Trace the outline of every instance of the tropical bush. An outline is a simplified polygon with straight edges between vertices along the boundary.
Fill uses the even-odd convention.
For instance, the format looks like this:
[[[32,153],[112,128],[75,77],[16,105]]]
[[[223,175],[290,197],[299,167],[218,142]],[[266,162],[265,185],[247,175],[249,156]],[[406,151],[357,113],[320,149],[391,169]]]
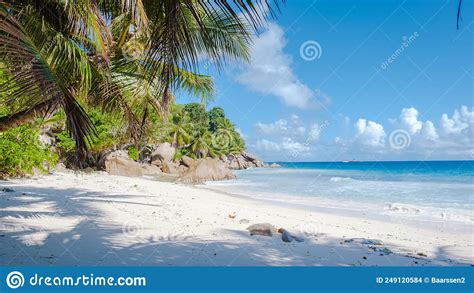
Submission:
[[[104,113],[97,109],[92,109],[88,111],[91,120],[96,130],[96,137],[93,137],[87,144],[89,151],[93,153],[98,153],[102,151],[113,147],[123,142],[124,142],[124,135],[120,120],[115,116]],[[68,130],[63,125],[60,132],[55,135],[57,143],[57,147],[62,154],[72,153],[76,150],[75,141],[71,136]],[[59,116],[63,116],[64,114],[60,112]],[[63,120],[64,125],[65,120]]]
[[[39,133],[34,127],[34,125],[29,124],[13,128],[5,132],[0,132],[0,177],[14,177],[28,175],[33,173],[35,168],[36,169],[43,172],[48,172],[46,166],[55,166],[57,162],[58,156],[50,150],[39,141]]]
[[[178,149],[177,158],[186,155],[194,158],[211,157],[215,157],[232,153],[241,153],[245,151],[245,142],[235,128],[234,124],[226,117],[223,109],[219,107],[213,108],[207,113],[204,105],[195,103],[191,103],[186,105],[174,108],[167,124],[167,131],[168,137],[165,139]]]

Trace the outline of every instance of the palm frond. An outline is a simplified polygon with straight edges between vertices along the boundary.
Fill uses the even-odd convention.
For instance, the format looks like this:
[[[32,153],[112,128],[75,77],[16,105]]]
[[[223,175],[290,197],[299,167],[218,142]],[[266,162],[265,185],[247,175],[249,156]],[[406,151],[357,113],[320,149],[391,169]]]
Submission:
[[[0,34],[2,38],[0,45],[1,61],[12,76],[0,86],[0,93],[5,92],[11,93],[8,99],[0,102],[8,104],[14,103],[18,106],[17,111],[26,111],[46,101],[50,101],[53,108],[60,106],[65,110],[68,129],[76,141],[77,153],[78,158],[84,155],[87,150],[87,141],[94,132],[92,124],[80,104],[76,101],[75,96],[79,91],[86,94],[87,90],[77,89],[89,84],[89,68],[87,57],[76,45],[60,36],[45,26],[39,26],[35,17],[29,17],[27,22],[23,24],[13,17],[6,10],[0,9]]]

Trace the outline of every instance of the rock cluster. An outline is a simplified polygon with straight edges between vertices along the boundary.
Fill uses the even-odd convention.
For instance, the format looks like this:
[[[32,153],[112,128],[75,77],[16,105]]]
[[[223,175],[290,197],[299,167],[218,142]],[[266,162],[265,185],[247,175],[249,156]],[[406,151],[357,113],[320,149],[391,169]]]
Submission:
[[[187,156],[183,156],[177,160],[176,157],[176,149],[169,143],[162,143],[155,146],[150,146],[145,149],[146,153],[140,154],[141,163],[134,161],[128,157],[128,153],[124,150],[113,151],[104,155],[102,165],[109,174],[125,176],[132,176],[154,175],[164,173],[179,176],[181,182],[192,183],[200,183],[205,181],[231,179],[236,178],[230,170],[235,170],[252,168],[277,167],[273,165],[270,166],[264,163],[255,156],[247,153],[223,155],[218,158],[207,158],[195,160]]]
[[[234,179],[235,175],[229,170],[231,169],[226,168],[222,162],[216,159],[207,158],[197,160],[190,164],[190,166],[184,174],[182,174],[179,180],[185,183],[200,183],[211,180],[219,180]]]
[[[226,167],[230,169],[235,170],[254,168],[259,168],[268,167],[266,164],[261,161],[255,156],[247,153],[242,153],[244,154],[236,154],[222,155],[219,159],[224,163]]]

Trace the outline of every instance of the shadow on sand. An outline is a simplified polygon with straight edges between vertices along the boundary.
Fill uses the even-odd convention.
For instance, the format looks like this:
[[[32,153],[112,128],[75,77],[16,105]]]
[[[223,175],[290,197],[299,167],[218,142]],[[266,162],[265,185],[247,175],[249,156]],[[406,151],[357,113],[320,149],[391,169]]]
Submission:
[[[249,236],[244,227],[240,230],[228,230],[216,228],[216,233],[237,237],[228,237],[234,241],[216,240],[216,234],[203,236],[169,235],[164,236],[157,231],[149,233],[144,236],[134,232],[133,227],[126,227],[119,221],[110,221],[111,216],[97,206],[97,202],[106,203],[121,209],[123,204],[144,205],[154,208],[164,208],[156,204],[152,205],[141,203],[136,200],[137,196],[121,194],[117,195],[94,193],[79,189],[49,189],[34,188],[24,185],[12,185],[7,181],[0,181],[0,190],[5,187],[13,188],[14,192],[0,192],[0,265],[119,265],[198,266],[247,266],[251,265],[304,266],[345,265],[343,266],[402,265],[470,265],[462,260],[453,261],[447,248],[440,247],[436,253],[429,257],[415,256],[395,252],[388,254],[359,245],[348,243],[344,243],[344,239],[331,238],[320,235],[307,235],[304,243],[285,243],[278,237]],[[156,225],[171,225],[171,223],[157,221]]]

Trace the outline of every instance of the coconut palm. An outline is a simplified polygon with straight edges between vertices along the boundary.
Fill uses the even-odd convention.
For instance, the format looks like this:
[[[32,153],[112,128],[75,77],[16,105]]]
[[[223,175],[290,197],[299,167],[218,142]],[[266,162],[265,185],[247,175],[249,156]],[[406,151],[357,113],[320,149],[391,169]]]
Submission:
[[[192,138],[190,148],[193,155],[197,158],[204,158],[209,156],[213,157],[217,155],[212,145],[213,143],[213,138],[211,133],[206,129],[200,129],[195,132]]]
[[[189,143],[191,136],[190,134],[191,130],[191,122],[188,115],[182,111],[177,111],[172,117],[168,127],[168,132],[172,139],[172,146],[176,148],[182,147]]]
[[[0,118],[0,132],[39,117],[43,117],[62,107],[66,115],[66,126],[75,141],[78,156],[87,151],[87,142],[94,133],[94,128],[83,108],[84,103],[97,104],[110,111],[118,111],[134,125],[145,126],[150,110],[167,110],[175,92],[181,88],[206,95],[210,92],[210,84],[195,74],[201,55],[210,58],[219,69],[230,60],[247,59],[250,40],[248,23],[254,28],[258,28],[264,20],[266,9],[261,1],[237,1],[231,5],[226,1],[164,0],[153,1],[137,0],[114,1],[110,0],[41,1],[29,0],[5,0],[0,3],[0,62],[9,79],[0,86],[0,93],[12,93],[0,103],[13,109],[11,114]],[[126,58],[122,48],[139,46],[139,58]]]

